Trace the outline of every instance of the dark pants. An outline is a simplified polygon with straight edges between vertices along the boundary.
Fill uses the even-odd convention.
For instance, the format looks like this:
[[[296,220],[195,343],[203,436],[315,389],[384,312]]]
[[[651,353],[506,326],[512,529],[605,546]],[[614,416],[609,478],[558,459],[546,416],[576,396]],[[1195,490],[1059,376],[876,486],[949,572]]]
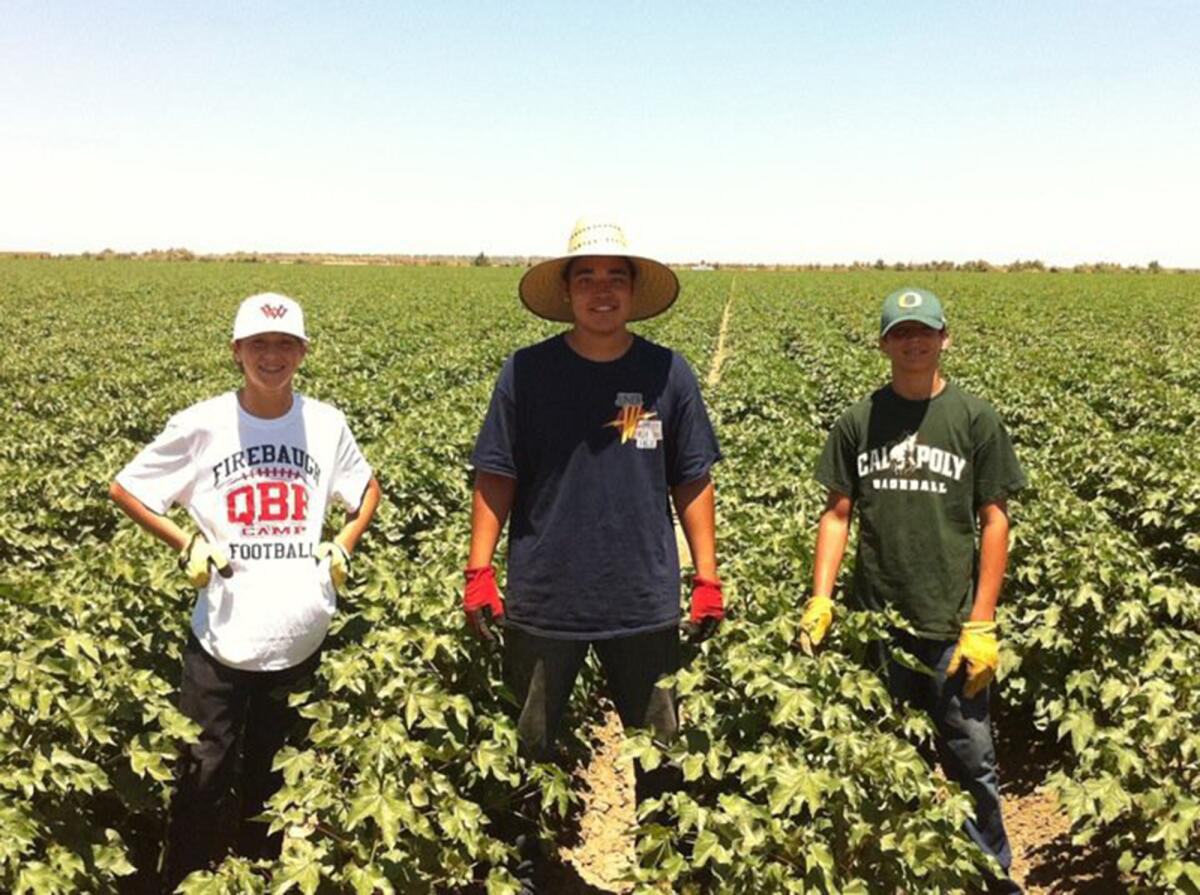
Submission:
[[[936,673],[932,676],[903,666],[889,657],[886,663],[886,678],[893,697],[927,713],[935,724],[937,757],[946,775],[972,796],[976,809],[975,817],[966,824],[966,832],[986,853],[994,857],[1007,875],[1013,858],[1001,814],[997,768],[989,711],[989,688],[970,698],[964,697],[965,665],[950,679],[945,673],[957,642],[925,639],[897,631],[893,636],[893,644],[913,656]],[[990,880],[990,892],[1021,892],[1020,888],[1009,879]]]
[[[266,801],[282,786],[282,774],[270,771],[273,761],[299,716],[287,703],[288,693],[301,689],[319,662],[319,651],[292,668],[264,673],[225,667],[206,652],[193,635],[189,637],[184,656],[179,710],[202,727],[198,742],[185,746],[177,769],[177,784],[170,808],[163,888],[171,892],[188,873],[220,862],[232,843],[235,852],[250,859],[279,857],[283,833],[267,836],[268,824],[248,820],[262,812]]]
[[[564,640],[538,636],[512,628],[505,629],[504,658],[504,679],[521,707],[518,723],[519,744],[523,755],[538,761],[551,761],[562,720],[578,673],[591,646],[596,650],[610,693],[624,727],[650,729],[658,739],[669,743],[678,734],[678,715],[674,690],[656,687],[657,680],[680,669],[680,644],[678,628],[674,625],[663,630],[624,637],[593,641]],[[637,802],[657,797],[678,787],[680,771],[666,764],[648,772],[635,764]]]

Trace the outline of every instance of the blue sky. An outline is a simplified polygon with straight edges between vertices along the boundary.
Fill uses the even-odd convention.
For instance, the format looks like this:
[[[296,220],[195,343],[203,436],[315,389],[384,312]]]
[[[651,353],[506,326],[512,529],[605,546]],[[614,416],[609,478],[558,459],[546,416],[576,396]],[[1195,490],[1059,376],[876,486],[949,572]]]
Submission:
[[[1200,266],[1196,219],[1200,203],[1200,3],[620,3],[439,4],[29,3],[0,2],[0,249],[94,250],[185,246],[198,251],[248,250],[546,254],[561,250],[574,217],[584,213],[615,216],[643,250],[673,260],[809,261],[1039,258],[1060,263],[1096,260]]]

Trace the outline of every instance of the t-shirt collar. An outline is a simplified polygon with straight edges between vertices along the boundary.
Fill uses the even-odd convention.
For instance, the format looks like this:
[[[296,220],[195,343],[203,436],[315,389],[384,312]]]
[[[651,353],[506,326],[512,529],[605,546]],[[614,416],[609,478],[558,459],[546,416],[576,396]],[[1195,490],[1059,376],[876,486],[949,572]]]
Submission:
[[[264,418],[253,415],[244,409],[238,399],[237,391],[230,392],[238,413],[239,424],[258,429],[279,429],[291,425],[300,415],[304,398],[298,393],[294,392],[292,406],[284,415],[274,418]]]

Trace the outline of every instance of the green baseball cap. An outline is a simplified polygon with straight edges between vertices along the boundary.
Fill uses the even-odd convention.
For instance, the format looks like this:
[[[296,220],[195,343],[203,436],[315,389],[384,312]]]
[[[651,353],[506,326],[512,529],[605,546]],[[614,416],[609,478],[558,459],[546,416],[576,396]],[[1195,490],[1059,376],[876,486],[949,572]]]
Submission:
[[[891,293],[885,299],[882,308],[880,338],[884,337],[894,326],[907,321],[915,321],[937,330],[943,330],[946,326],[945,316],[939,299],[931,291],[915,288],[904,288]]]

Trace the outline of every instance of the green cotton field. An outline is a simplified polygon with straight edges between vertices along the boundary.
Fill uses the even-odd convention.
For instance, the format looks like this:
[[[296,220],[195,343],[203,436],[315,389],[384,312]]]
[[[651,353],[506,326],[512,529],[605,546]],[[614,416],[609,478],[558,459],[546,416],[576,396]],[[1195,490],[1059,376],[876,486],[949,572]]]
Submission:
[[[953,343],[944,360],[949,377],[995,404],[1010,430],[1032,486],[1012,503],[1013,551],[1000,615],[1003,667],[994,696],[1003,775],[1034,772],[1063,823],[1065,846],[1096,853],[1118,890],[1200,893],[1200,317],[1196,276],[1160,274],[686,272],[675,309],[635,331],[682,351],[699,373],[726,458],[716,470],[719,556],[731,618],[677,675],[687,735],[664,751],[642,734],[626,742],[626,756],[680,763],[688,784],[663,807],[672,824],[644,822],[622,891],[701,893],[977,892],[985,862],[960,829],[970,804],[922,758],[933,731],[923,716],[896,708],[859,659],[884,622],[839,609],[828,646],[813,659],[790,650],[824,496],[811,474],[827,430],[844,407],[885,381],[886,361],[874,347],[879,300],[899,285],[927,286],[945,299]],[[227,341],[237,302],[254,291],[284,291],[304,304],[313,341],[297,388],[343,408],[384,489],[384,503],[360,550],[313,689],[303,697],[309,729],[278,757],[287,782],[269,812],[288,835],[282,860],[269,866],[234,859],[185,883],[187,892],[514,892],[509,849],[490,820],[531,787],[541,789],[547,830],[570,826],[601,710],[595,673],[582,678],[561,766],[518,760],[515,725],[499,683],[499,658],[467,638],[459,605],[469,528],[469,452],[502,360],[516,348],[556,331],[523,311],[514,294],[520,270],[245,264],[0,260],[0,302],[6,341],[0,372],[0,891],[21,893],[151,891],[178,739],[195,733],[173,706],[192,597],[168,550],[137,529],[107,499],[108,482],[176,410],[237,385]]]

